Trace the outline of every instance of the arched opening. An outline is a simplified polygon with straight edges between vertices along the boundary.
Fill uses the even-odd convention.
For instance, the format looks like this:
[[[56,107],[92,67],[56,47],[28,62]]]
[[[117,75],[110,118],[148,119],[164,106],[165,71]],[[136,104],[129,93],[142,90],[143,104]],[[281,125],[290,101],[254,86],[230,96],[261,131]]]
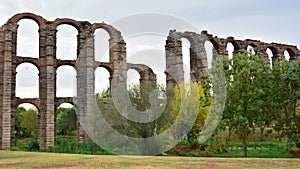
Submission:
[[[38,24],[34,21],[30,19],[23,19],[18,22],[18,26],[19,25],[17,32],[17,56],[26,57],[39,58],[39,34],[38,32],[39,28]]]
[[[95,61],[104,62],[110,62],[109,53],[109,41],[110,37],[108,33],[105,30],[101,29],[97,29],[94,34],[95,54]]]
[[[97,67],[95,71],[95,90],[94,90],[96,94],[99,94],[99,97],[104,98],[110,97],[110,72],[106,69],[102,67]]]
[[[26,62],[27,63],[23,63],[17,66],[16,71],[17,72],[16,77],[16,86],[15,93],[16,97],[23,98],[38,98],[39,96],[39,72],[38,68],[34,65]]]
[[[209,41],[205,41],[205,44],[204,44],[206,52],[207,62],[208,69],[211,69],[212,67],[212,62],[214,58],[213,57],[214,48],[213,44]]]
[[[276,58],[275,59],[276,55],[274,52],[274,49],[270,48],[268,48],[267,47],[266,52],[270,61],[269,64],[270,62],[270,67],[272,68],[274,62]]]
[[[286,60],[289,60],[293,58],[294,56],[293,52],[290,50],[288,49],[284,51],[284,56]]]
[[[289,52],[286,50],[285,49],[284,54],[285,60],[290,60],[291,57],[290,56]]]
[[[229,69],[230,70],[232,69],[233,59],[235,51],[239,50],[232,44],[234,43],[228,42],[226,46],[226,49],[228,53],[228,59],[230,60]],[[230,75],[230,78],[232,82],[233,80],[233,75]]]
[[[64,65],[59,67],[58,66],[56,73],[56,97],[70,97],[77,96],[77,73],[74,67],[66,65]]]
[[[64,142],[73,140],[74,141],[76,140],[77,122],[76,110],[74,106],[72,104],[68,103],[63,103],[58,107],[57,107],[55,115],[55,125],[56,139],[58,144]]]
[[[29,149],[38,150],[38,144],[34,144],[32,143],[37,143],[37,141],[39,134],[39,115],[39,111],[37,107],[32,104],[28,103],[22,103],[16,108],[15,125],[15,130],[16,146],[17,148],[22,150]]]
[[[132,87],[136,87],[136,86],[140,87],[140,77],[141,79],[139,72],[133,69],[128,69],[127,74],[127,88],[129,91]]]
[[[235,49],[234,50],[234,45],[230,42],[228,42],[226,46],[226,49],[228,53],[228,59],[232,59],[233,57],[233,53]]]
[[[255,55],[256,54],[255,50],[256,46],[254,45],[248,45],[246,50],[247,50],[248,55]]]
[[[57,59],[66,60],[76,60],[77,58],[77,38],[78,32],[76,28],[72,26],[65,24],[57,27],[57,46],[56,57]]]
[[[157,85],[161,87],[165,87],[166,85],[166,75],[163,70],[163,69],[159,70],[154,70],[152,71],[156,74],[157,80]]]
[[[182,59],[183,65],[184,77],[184,81],[185,83],[189,83],[191,80],[191,65],[193,61],[191,61],[190,51],[191,49],[191,44],[189,40],[185,38],[180,39],[182,40]]]

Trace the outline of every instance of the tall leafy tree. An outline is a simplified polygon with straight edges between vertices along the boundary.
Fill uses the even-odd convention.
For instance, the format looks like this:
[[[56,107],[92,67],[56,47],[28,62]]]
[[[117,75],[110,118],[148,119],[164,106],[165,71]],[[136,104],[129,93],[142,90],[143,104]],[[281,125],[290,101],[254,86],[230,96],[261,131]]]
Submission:
[[[247,145],[246,147],[247,137],[253,132],[255,127],[255,123],[263,125],[262,121],[266,120],[264,112],[264,108],[267,98],[266,99],[267,87],[265,82],[269,72],[269,69],[262,59],[258,55],[245,53],[234,56],[232,60],[224,60],[224,68],[226,77],[227,85],[227,97],[225,109],[223,115],[223,122],[233,131],[239,135],[242,141],[244,154],[245,158],[247,155]]]
[[[210,109],[209,104],[210,97],[206,96],[203,88],[202,87],[201,83],[193,82],[192,82],[188,84],[179,84],[181,85],[175,87],[174,90],[174,96],[171,102],[172,108],[172,112],[171,116],[175,119],[179,112],[183,110],[183,114],[188,117],[192,112],[190,111],[195,111],[195,109],[191,109],[192,105],[198,105],[199,107],[197,108],[198,112],[196,113],[196,117],[193,125],[191,130],[187,133],[187,137],[190,144],[193,146],[197,144],[197,139],[199,135],[202,130],[204,125]],[[182,121],[182,126],[184,129],[184,125],[190,123],[190,121]],[[180,89],[185,89],[187,88],[183,85],[189,86],[189,91],[180,91]],[[182,100],[183,95],[184,96],[185,96],[184,100]],[[180,126],[178,129],[182,129]],[[184,94],[181,93],[184,92]]]
[[[290,137],[296,133],[300,133],[300,115],[297,109],[299,108],[300,92],[300,60],[296,61],[289,61],[275,62],[273,68],[273,75],[276,80],[276,85],[273,89],[276,93],[277,110],[276,113],[277,118],[275,126],[275,130],[279,132],[281,137]]]

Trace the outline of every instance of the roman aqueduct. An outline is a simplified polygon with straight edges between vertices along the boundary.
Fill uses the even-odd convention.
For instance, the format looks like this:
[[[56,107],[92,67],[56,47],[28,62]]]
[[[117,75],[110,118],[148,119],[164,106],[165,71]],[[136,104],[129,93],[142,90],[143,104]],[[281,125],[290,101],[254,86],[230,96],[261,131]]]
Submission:
[[[38,135],[38,141],[41,148],[54,146],[56,141],[55,127],[55,112],[60,104],[67,103],[76,104],[77,117],[79,120],[90,108],[86,103],[90,101],[94,96],[94,70],[100,66],[108,70],[110,74],[110,85],[112,91],[115,84],[126,83],[127,74],[127,70],[133,69],[140,73],[140,85],[148,81],[156,81],[156,76],[152,70],[147,65],[126,63],[126,44],[120,32],[112,26],[105,23],[96,23],[92,24],[86,21],[77,21],[65,18],[48,21],[42,17],[31,13],[22,13],[12,16],[0,29],[0,136],[0,149],[10,148],[14,146],[15,132],[15,114],[17,106],[23,103],[30,103],[36,106],[39,110]],[[167,38],[165,47],[166,61],[166,71],[165,69],[167,87],[172,87],[178,82],[183,82],[182,43],[182,38],[187,39],[190,43],[190,72],[193,76],[193,81],[199,81],[201,73],[208,71],[208,66],[204,44],[207,40],[213,44],[213,57],[229,57],[226,47],[229,42],[234,46],[233,54],[245,51],[249,45],[258,49],[262,57],[267,61],[270,60],[265,50],[270,49],[273,54],[273,59],[278,60],[284,59],[284,52],[288,52],[291,60],[295,60],[300,56],[300,52],[296,46],[274,43],[266,43],[256,40],[237,40],[232,37],[224,38],[218,38],[204,31],[199,34],[192,32],[178,32],[171,30]],[[18,22],[23,19],[29,19],[35,21],[39,27],[39,58],[35,58],[24,56],[17,56],[17,38]],[[39,71],[39,98],[25,98],[21,99],[15,96],[16,80],[16,70],[17,66],[26,62],[35,65]],[[56,40],[57,27],[64,24],[70,25],[76,28],[78,32],[77,41],[77,60],[61,60],[56,58]],[[72,97],[56,97],[56,69],[63,65],[73,66],[77,71],[77,101],[81,103],[77,105]],[[109,44],[109,62],[101,62],[95,61],[95,54],[94,34],[97,29],[104,29],[110,35]],[[84,132],[78,124],[77,139],[81,142],[84,138]]]

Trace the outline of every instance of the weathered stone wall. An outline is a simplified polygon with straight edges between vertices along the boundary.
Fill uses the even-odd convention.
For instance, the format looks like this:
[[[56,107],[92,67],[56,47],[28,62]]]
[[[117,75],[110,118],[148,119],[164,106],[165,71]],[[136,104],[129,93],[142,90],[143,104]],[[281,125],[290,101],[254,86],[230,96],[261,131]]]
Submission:
[[[233,55],[235,55],[238,53],[242,53],[246,51],[248,46],[250,46],[257,49],[260,54],[268,64],[269,60],[269,56],[266,52],[268,48],[272,51],[273,55],[272,60],[282,60],[285,58],[284,53],[286,50],[290,56],[290,60],[295,60],[300,56],[300,52],[296,46],[276,43],[267,43],[256,40],[249,39],[243,40],[237,40],[232,37],[224,38],[220,38],[207,33],[207,31],[203,31],[199,34],[192,32],[176,32],[176,30],[171,30],[168,37],[166,41],[166,61],[167,87],[174,87],[176,83],[180,83],[184,80],[183,77],[182,47],[181,43],[183,38],[187,39],[190,43],[190,72],[192,81],[201,81],[201,73],[204,73],[208,71],[207,54],[205,50],[205,42],[208,41],[212,43],[213,47],[212,58],[221,57],[228,57],[227,44],[230,43],[234,46]]]
[[[22,103],[31,103],[37,107],[39,111],[38,133],[38,141],[41,148],[54,146],[56,141],[55,127],[55,111],[60,104],[65,102],[73,104],[76,108],[78,121],[89,111],[93,108],[88,104],[93,101],[94,95],[94,72],[97,67],[103,67],[110,72],[110,86],[113,91],[118,84],[126,86],[127,69],[136,69],[140,74],[140,82],[141,86],[156,83],[156,75],[148,66],[139,64],[131,64],[126,62],[126,44],[122,37],[120,32],[110,25],[103,23],[96,23],[92,24],[85,21],[77,21],[65,18],[52,21],[48,21],[40,16],[30,13],[22,13],[16,15],[9,19],[7,23],[0,28],[0,149],[10,148],[14,146],[15,115],[15,111],[18,105]],[[280,60],[284,59],[284,51],[287,50],[290,54],[292,60],[296,59],[300,54],[296,46],[273,43],[266,43],[254,40],[236,40],[231,37],[225,39],[212,36],[205,31],[200,34],[192,32],[182,32],[170,31],[165,47],[166,51],[166,67],[167,87],[171,88],[184,81],[183,73],[182,50],[182,45],[181,38],[185,38],[189,40],[191,44],[190,51],[191,69],[192,81],[199,81],[201,77],[201,73],[208,71],[206,53],[204,45],[205,41],[210,41],[214,46],[213,57],[227,57],[226,45],[230,42],[234,45],[234,53],[242,52],[250,45],[258,48],[263,57],[267,58],[266,49],[268,48],[272,50],[274,54],[274,58]],[[16,56],[17,38],[17,34],[18,22],[22,19],[30,19],[35,21],[39,26],[39,58],[32,58],[24,56]],[[16,68],[20,63],[28,62],[34,64],[39,70],[39,98],[26,98],[22,99],[15,97],[16,77]],[[64,60],[56,59],[56,37],[57,27],[62,24],[67,24],[73,26],[78,30],[77,44],[77,60]],[[77,98],[70,97],[60,98],[56,97],[56,71],[58,67],[64,65],[73,66],[77,71]],[[109,50],[110,62],[99,62],[95,61],[94,50],[94,33],[96,29],[103,29],[107,31],[110,36],[109,43]],[[77,141],[83,141],[86,135],[78,122]]]

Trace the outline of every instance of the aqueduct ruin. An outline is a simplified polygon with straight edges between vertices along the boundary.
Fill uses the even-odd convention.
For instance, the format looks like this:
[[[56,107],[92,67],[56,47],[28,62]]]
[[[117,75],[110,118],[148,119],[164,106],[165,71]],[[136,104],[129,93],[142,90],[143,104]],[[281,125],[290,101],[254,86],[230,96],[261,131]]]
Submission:
[[[148,81],[156,81],[156,75],[147,65],[126,63],[126,44],[122,37],[121,33],[112,26],[105,23],[96,23],[92,24],[86,21],[76,21],[72,19],[57,19],[53,21],[47,21],[43,17],[30,13],[22,13],[15,15],[6,22],[0,29],[0,118],[0,149],[10,148],[14,146],[15,132],[15,118],[16,108],[23,103],[30,103],[36,106],[39,110],[38,141],[41,148],[49,147],[55,145],[55,112],[58,106],[62,103],[70,103],[76,105],[77,117],[79,120],[90,108],[85,103],[90,101],[94,96],[94,70],[100,66],[108,70],[110,74],[110,85],[112,90],[115,84],[126,83],[126,74],[128,69],[134,69],[139,72],[141,85]],[[165,47],[166,59],[166,75],[167,87],[174,87],[177,82],[183,82],[182,42],[182,38],[188,39],[190,43],[190,72],[193,76],[193,81],[199,81],[201,73],[208,71],[208,66],[204,44],[207,40],[213,44],[213,57],[228,57],[227,44],[230,43],[234,46],[234,54],[245,51],[249,45],[258,49],[267,62],[269,60],[266,50],[269,49],[273,52],[273,59],[278,60],[284,59],[284,51],[288,52],[291,60],[295,60],[300,56],[300,52],[296,46],[274,43],[266,43],[256,40],[237,40],[232,37],[224,38],[219,38],[209,34],[205,30],[199,34],[192,32],[176,32],[175,30],[170,32],[167,38]],[[17,38],[18,22],[23,19],[29,19],[35,21],[39,27],[39,58],[35,58],[24,56],[17,56]],[[31,63],[39,69],[39,98],[17,98],[15,93],[16,83],[16,69],[18,65],[26,62]],[[56,58],[56,39],[57,27],[63,24],[70,25],[77,29],[78,33],[77,40],[77,60],[61,60]],[[81,103],[77,105],[72,97],[56,97],[56,69],[63,65],[68,65],[74,67],[77,71],[77,101]],[[110,37],[109,42],[109,62],[99,62],[95,61],[95,53],[94,34],[97,29],[103,29],[108,32]],[[81,142],[84,138],[84,133],[79,124],[77,134],[77,139]]]

